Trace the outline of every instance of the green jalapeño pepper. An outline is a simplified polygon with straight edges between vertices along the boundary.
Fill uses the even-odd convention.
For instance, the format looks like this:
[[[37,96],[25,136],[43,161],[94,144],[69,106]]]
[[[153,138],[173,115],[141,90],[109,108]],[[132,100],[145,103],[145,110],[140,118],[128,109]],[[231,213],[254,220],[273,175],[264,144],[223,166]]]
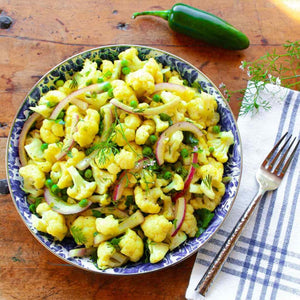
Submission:
[[[168,21],[170,28],[175,31],[185,34],[194,38],[202,40],[212,45],[233,50],[241,50],[247,48],[249,45],[249,41],[246,35],[224,20],[210,13],[198,9],[182,3],[176,3],[170,10],[158,11],[152,11],[138,12],[133,14],[133,18],[143,15],[151,15],[160,17]]]

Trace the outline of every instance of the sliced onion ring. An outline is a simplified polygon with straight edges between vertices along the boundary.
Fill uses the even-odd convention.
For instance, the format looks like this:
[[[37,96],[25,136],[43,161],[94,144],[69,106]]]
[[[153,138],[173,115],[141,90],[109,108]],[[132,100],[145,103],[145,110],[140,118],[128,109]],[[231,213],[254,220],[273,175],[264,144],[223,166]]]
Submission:
[[[28,165],[27,164],[27,157],[26,153],[25,148],[24,148],[27,135],[29,131],[34,123],[41,115],[35,112],[26,120],[23,127],[19,137],[19,142],[18,146],[19,158],[22,166]]]
[[[181,92],[181,93],[186,91],[186,87],[185,87],[182,85],[172,83],[168,83],[164,82],[165,83],[159,83],[155,85],[154,93],[164,90],[170,91],[173,92]]]
[[[157,115],[164,112],[169,109],[175,106],[181,101],[179,98],[162,105],[156,107],[152,107],[139,110],[138,108],[134,108],[127,105],[114,98],[110,101],[110,103],[123,110],[129,113],[141,115]]]
[[[84,93],[91,92],[99,92],[103,91],[103,89],[106,83],[97,84],[97,83],[77,90],[72,93],[65,98],[61,101],[60,101],[52,112],[49,118],[55,120],[58,116],[59,114],[67,105],[69,103],[80,95]]]
[[[150,165],[152,160],[150,160],[147,158],[142,158],[142,159],[138,161],[134,168],[133,168],[129,170],[124,170],[121,174],[118,182],[115,186],[113,193],[113,197],[112,198],[114,202],[117,202],[121,197],[125,188],[127,183],[126,176],[128,174],[132,174],[136,173],[142,169],[146,166]]]
[[[156,146],[156,157],[158,165],[162,165],[164,162],[164,152],[166,143],[165,143],[168,138],[177,131],[187,131],[191,132],[195,135],[197,139],[201,139],[200,138],[203,134],[199,128],[195,125],[189,122],[183,121],[185,122],[178,122],[171,126],[163,132],[159,138],[159,139]]]
[[[53,195],[48,188],[44,188],[44,196],[45,200],[51,208],[52,210],[62,214],[67,215],[79,213],[84,211],[93,203],[89,200],[87,204],[85,207],[81,207],[78,203],[74,204],[70,204],[65,202],[59,198]]]
[[[182,225],[185,218],[186,212],[186,201],[184,197],[179,197],[181,198],[178,198],[176,203],[175,206],[175,214],[176,226],[172,228],[171,237],[174,237],[180,229]]]
[[[88,103],[81,100],[77,98],[72,98],[74,99],[70,100],[71,103],[77,106],[82,110],[84,111],[87,110],[88,107]]]
[[[198,147],[195,146],[193,149],[192,159],[192,163],[190,167],[189,172],[184,183],[184,189],[179,192],[175,194],[172,198],[173,201],[176,202],[178,198],[183,197],[190,185],[196,170],[195,165],[196,164],[198,163]]]
[[[95,253],[96,249],[94,248],[87,248],[81,247],[83,248],[76,248],[69,250],[68,255],[69,253],[69,257],[86,257],[91,255]]]

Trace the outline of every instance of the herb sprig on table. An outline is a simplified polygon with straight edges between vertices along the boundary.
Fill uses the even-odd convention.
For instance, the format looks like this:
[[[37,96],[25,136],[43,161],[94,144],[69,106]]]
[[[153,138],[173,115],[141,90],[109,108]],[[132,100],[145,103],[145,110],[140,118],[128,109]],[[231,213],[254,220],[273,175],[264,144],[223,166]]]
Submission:
[[[247,71],[248,79],[252,84],[252,89],[248,89],[244,88],[239,90],[230,90],[223,84],[220,86],[223,88],[228,101],[229,101],[234,94],[239,94],[238,100],[242,100],[239,115],[245,115],[249,113],[256,113],[261,109],[268,110],[272,107],[272,103],[259,97],[260,92],[266,88],[267,88],[267,84],[272,84],[296,90],[300,90],[300,40],[293,42],[287,41],[283,46],[283,52],[278,53],[275,49],[252,62],[242,61],[240,68],[243,70]]]

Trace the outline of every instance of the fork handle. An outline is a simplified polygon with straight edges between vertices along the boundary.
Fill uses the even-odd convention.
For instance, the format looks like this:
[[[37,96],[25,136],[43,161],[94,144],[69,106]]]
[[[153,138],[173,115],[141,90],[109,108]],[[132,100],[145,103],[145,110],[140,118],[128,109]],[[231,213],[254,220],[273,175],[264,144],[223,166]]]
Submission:
[[[222,247],[210,265],[200,281],[195,289],[204,297],[208,289],[212,283],[215,277],[221,269],[228,256],[233,248],[241,233],[248,221],[259,201],[262,197],[266,191],[260,188],[258,192],[246,209],[233,229]]]

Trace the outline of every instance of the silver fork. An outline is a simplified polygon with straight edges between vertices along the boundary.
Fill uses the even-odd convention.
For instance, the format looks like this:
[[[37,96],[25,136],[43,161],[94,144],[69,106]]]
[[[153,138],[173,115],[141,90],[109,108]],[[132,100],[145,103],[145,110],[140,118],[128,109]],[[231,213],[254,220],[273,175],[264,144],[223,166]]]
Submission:
[[[208,289],[212,283],[215,277],[221,269],[229,254],[230,253],[258,203],[266,192],[274,190],[278,188],[295,154],[300,141],[299,140],[289,156],[287,157],[296,139],[295,137],[287,148],[287,146],[292,136],[288,136],[287,138],[288,133],[286,132],[279,141],[278,141],[262,163],[256,174],[256,178],[259,184],[259,188],[258,192],[245,211],[233,229],[222,247],[210,265],[195,289],[204,297]],[[286,137],[287,139],[283,144],[279,150],[277,150]]]

